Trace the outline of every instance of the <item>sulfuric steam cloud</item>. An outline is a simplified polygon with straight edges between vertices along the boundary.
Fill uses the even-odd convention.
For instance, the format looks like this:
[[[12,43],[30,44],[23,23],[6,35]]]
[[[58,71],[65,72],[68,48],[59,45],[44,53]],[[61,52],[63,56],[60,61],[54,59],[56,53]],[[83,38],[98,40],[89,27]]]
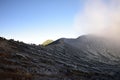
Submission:
[[[120,0],[86,0],[85,2],[83,11],[81,11],[76,15],[75,20],[75,25],[78,30],[83,32],[87,34],[89,33],[92,34],[98,34],[103,36],[106,37],[114,39],[120,39]]]

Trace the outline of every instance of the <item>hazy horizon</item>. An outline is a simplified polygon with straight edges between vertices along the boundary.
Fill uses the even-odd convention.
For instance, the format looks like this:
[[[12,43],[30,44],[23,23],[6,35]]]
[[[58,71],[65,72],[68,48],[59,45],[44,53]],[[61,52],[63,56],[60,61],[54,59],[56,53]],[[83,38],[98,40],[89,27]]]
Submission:
[[[71,38],[75,38],[81,35],[91,33],[102,33],[103,35],[110,36],[112,35],[112,37],[114,36],[118,37],[120,31],[119,29],[120,15],[120,1],[118,0],[0,0],[0,28],[1,28],[0,32],[0,36],[9,39],[13,39],[21,41],[28,43],[32,43],[39,44],[43,42],[48,39],[56,40],[57,39],[62,37]]]
[[[48,39],[52,39],[54,40],[63,37],[77,37],[78,35],[73,26],[74,24],[74,17],[77,12],[79,9],[79,5],[82,4],[83,1],[77,0],[73,1],[75,0],[0,0],[0,6],[1,12],[0,17],[0,28],[1,28],[0,32],[0,36],[2,36],[9,39],[12,38],[16,40],[25,41],[23,42],[30,43],[34,43],[38,44],[43,42]]]

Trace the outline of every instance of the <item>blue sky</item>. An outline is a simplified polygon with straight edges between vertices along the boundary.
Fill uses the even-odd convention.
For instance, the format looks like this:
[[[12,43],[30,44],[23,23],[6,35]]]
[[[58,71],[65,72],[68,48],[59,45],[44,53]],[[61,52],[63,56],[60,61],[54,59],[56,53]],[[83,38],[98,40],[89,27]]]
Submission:
[[[78,37],[79,35],[76,31],[74,27],[74,18],[78,11],[82,10],[83,5],[84,1],[83,3],[84,0],[0,0],[0,36],[10,39],[10,38],[14,38],[12,39],[23,41],[27,43],[34,43],[38,44],[41,43],[47,39],[52,39],[54,40],[63,37],[70,38],[74,37]]]

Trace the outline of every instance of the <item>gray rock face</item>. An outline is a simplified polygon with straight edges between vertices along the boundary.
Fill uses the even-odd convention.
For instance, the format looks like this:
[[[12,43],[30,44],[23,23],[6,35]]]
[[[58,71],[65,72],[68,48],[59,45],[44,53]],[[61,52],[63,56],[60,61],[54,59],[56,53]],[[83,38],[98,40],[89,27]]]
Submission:
[[[0,39],[0,80],[120,80],[120,54],[119,45],[116,45],[110,41],[99,37],[88,35],[84,36],[82,36],[76,39],[70,39],[62,38],[50,44],[46,47],[39,46],[26,44],[21,42],[17,42],[12,40],[8,40],[1,38]]]

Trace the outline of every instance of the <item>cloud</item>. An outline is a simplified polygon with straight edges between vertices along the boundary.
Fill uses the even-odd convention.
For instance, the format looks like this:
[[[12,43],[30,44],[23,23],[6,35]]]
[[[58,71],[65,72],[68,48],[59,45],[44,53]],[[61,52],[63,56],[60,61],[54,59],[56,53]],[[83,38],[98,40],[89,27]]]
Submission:
[[[82,11],[80,10],[81,11],[77,13],[75,17],[75,26],[79,32],[81,31],[85,33],[86,34],[90,33],[93,34],[100,34],[106,36],[104,37],[109,37],[114,38],[119,37],[120,31],[120,0],[85,0],[85,3]]]

